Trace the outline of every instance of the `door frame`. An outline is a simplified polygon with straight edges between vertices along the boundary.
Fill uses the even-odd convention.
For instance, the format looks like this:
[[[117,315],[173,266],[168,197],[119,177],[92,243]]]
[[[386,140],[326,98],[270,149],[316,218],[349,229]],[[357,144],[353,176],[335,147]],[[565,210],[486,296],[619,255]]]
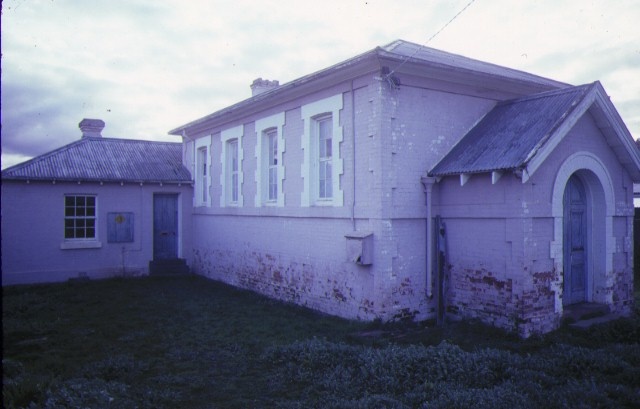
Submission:
[[[550,244],[550,254],[556,274],[556,279],[550,288],[555,294],[555,313],[563,313],[563,279],[562,275],[564,264],[564,214],[563,197],[567,182],[572,175],[577,173],[585,186],[586,192],[592,207],[589,224],[591,231],[591,261],[590,283],[587,289],[587,301],[596,303],[613,304],[612,293],[607,291],[594,292],[593,288],[606,288],[613,285],[613,254],[615,250],[616,239],[613,235],[613,216],[615,212],[615,197],[612,180],[608,170],[602,161],[593,153],[585,151],[580,151],[574,153],[565,159],[556,174],[551,197],[552,204],[551,208],[554,227],[553,240]],[[598,246],[593,248],[596,241]],[[594,237],[599,239],[594,242]]]
[[[592,287],[592,280],[593,272],[591,267],[592,247],[592,236],[590,219],[592,219],[590,199],[587,188],[578,173],[574,173],[567,182],[563,198],[564,213],[563,234],[564,257],[563,264],[563,303],[565,306],[589,301],[591,297],[589,291]],[[574,211],[579,207],[583,211],[580,220],[582,233],[583,257],[583,266],[582,277],[584,285],[583,293],[578,300],[574,300],[574,294],[572,284],[568,281],[573,281],[574,275],[572,259],[573,231],[573,217]],[[582,203],[577,206],[571,203],[570,186],[573,182],[582,197]]]

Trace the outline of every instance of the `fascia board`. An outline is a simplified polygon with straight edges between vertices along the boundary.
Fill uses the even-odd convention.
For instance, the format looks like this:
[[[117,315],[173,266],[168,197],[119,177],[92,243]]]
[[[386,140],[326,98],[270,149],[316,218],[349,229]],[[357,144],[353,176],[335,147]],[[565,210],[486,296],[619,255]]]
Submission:
[[[613,135],[625,150],[628,161],[620,157],[618,158],[629,172],[634,182],[640,182],[640,152],[635,145],[633,138],[610,100],[601,84],[596,81],[596,86],[581,102],[545,142],[545,139],[530,153],[529,158],[525,161],[526,165],[522,180],[524,184],[530,178],[577,122],[594,104],[600,108],[613,131]],[[610,137],[601,129],[605,139]]]
[[[552,133],[552,134],[542,139],[532,150],[524,162],[524,170],[522,180],[525,184],[528,180],[542,164],[580,119],[593,103],[595,99],[596,90],[591,90]]]
[[[398,59],[386,57],[380,57],[381,62],[403,64],[397,67],[389,66],[392,72],[398,74],[404,74],[432,79],[445,82],[465,85],[483,89],[503,92],[517,97],[567,87],[571,85],[537,76],[531,74],[531,80],[523,80],[495,74],[467,69],[435,62],[421,61],[403,63]]]

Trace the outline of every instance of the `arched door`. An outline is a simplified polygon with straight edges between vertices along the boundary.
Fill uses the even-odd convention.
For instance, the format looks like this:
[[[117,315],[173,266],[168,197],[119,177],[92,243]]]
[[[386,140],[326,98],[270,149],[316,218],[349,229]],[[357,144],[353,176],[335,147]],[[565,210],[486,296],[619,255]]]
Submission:
[[[587,253],[588,247],[587,242],[588,238],[587,231],[587,198],[584,185],[577,176],[573,174],[568,181],[564,194],[564,286],[563,305],[569,305],[586,301],[587,277]]]

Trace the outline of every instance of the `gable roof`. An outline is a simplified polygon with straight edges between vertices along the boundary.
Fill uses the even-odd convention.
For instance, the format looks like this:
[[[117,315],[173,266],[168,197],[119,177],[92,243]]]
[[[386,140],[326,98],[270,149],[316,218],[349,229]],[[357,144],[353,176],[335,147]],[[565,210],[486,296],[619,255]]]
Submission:
[[[461,56],[402,40],[396,40],[386,45],[377,47],[371,50],[329,67],[286,83],[195,120],[171,130],[169,134],[187,137],[205,129],[210,125],[232,121],[251,112],[252,109],[264,109],[264,103],[278,103],[310,92],[306,87],[324,78],[333,78],[336,82],[350,79],[368,72],[379,71],[384,66],[396,71],[411,69],[420,75],[431,75],[435,78],[445,78],[451,81],[464,81],[471,76],[477,81],[487,83],[492,79],[498,79],[498,83],[515,90],[522,86],[529,94],[532,90],[543,91],[567,86],[567,84],[521,71]]]
[[[2,171],[2,180],[44,180],[67,181],[126,182],[153,182],[176,183],[191,182],[191,174],[182,164],[182,143],[177,143],[94,137],[84,137],[79,140],[20,164],[8,168]]]
[[[640,180],[640,154],[628,130],[622,121],[599,82],[551,91],[499,103],[476,124],[429,173],[430,176],[441,176],[457,174],[468,174],[501,171],[523,171],[523,183],[530,177],[583,114],[589,111],[621,162],[636,181]]]

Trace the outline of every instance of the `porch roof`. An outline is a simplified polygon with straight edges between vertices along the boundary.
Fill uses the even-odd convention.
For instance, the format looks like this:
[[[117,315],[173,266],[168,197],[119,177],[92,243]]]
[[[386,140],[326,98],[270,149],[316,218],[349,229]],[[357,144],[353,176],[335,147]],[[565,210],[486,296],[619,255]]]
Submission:
[[[526,171],[522,181],[526,181],[581,116],[587,111],[591,112],[597,124],[623,164],[635,180],[640,180],[640,153],[629,132],[614,108],[599,82],[589,84],[569,87],[558,90],[550,91],[499,103],[480,120],[445,156],[429,173],[429,176],[466,175],[477,173],[512,171]]]

